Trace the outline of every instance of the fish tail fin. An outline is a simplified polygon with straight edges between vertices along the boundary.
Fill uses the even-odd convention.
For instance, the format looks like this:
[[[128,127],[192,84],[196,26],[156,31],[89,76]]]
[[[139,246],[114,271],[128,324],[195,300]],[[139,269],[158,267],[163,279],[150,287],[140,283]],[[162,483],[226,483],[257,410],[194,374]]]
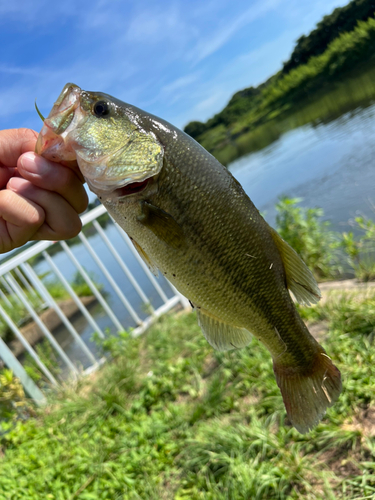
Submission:
[[[334,404],[338,398],[342,388],[340,372],[320,346],[311,367],[302,369],[283,365],[275,360],[273,366],[276,380],[282,395],[287,414],[294,427],[302,434],[307,432],[317,425],[325,413],[326,409]]]

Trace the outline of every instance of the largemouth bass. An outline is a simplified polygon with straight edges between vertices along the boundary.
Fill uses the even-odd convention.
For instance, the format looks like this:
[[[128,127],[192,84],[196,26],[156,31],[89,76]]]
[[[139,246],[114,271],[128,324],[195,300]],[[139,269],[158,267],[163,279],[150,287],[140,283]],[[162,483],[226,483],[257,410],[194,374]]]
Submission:
[[[340,373],[324,350],[312,336],[298,314],[290,293],[302,304],[316,303],[320,297],[319,289],[312,274],[293,249],[267,224],[235,178],[211,155],[189,136],[165,121],[103,93],[83,91],[74,84],[67,84],[54,105],[39,135],[36,152],[49,159],[60,162],[76,162],[91,190],[96,194],[119,225],[126,231],[139,253],[153,271],[160,270],[193,305],[197,312],[198,322],[207,340],[215,349],[226,350],[245,347],[254,335],[272,354],[274,371],[289,418],[297,430],[304,433],[313,428],[339,396],[341,389]]]

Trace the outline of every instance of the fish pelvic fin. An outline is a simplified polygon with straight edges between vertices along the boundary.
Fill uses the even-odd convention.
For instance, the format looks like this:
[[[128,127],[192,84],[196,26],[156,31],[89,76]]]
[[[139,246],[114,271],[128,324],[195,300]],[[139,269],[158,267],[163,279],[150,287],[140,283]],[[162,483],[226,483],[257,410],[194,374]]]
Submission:
[[[283,399],[287,414],[294,427],[303,434],[309,431],[317,425],[324,415],[327,408],[333,405],[338,398],[342,389],[340,372],[320,346],[311,367],[307,368],[284,366],[275,359],[273,367],[277,383],[280,389]]]
[[[201,309],[197,309],[197,313],[198,323],[206,339],[213,348],[220,351],[225,351],[244,347],[250,343],[252,336],[246,329],[233,326],[222,321]]]
[[[272,228],[270,228],[273,239],[281,255],[286,275],[287,286],[289,290],[300,304],[308,306],[312,304],[316,304],[321,298],[321,294],[317,283],[312,273],[294,249]]]

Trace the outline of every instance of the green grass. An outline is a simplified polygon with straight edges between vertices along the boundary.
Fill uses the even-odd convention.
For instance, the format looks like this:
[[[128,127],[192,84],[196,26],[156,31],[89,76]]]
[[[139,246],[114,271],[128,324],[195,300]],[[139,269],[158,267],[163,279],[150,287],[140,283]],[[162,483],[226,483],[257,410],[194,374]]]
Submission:
[[[306,435],[300,435],[287,421],[280,394],[276,385],[268,352],[255,340],[245,349],[224,353],[214,352],[203,338],[193,313],[165,316],[142,337],[134,339],[125,334],[118,339],[108,339],[102,347],[113,357],[92,379],[70,384],[52,399],[49,408],[39,412],[37,418],[6,424],[11,431],[1,437],[4,455],[0,460],[0,500],[35,499],[135,499],[217,500],[226,499],[346,499],[375,498],[375,448],[374,441],[375,393],[373,386],[375,371],[374,329],[375,325],[375,294],[368,293],[341,296],[333,293],[331,299],[313,309],[300,310],[310,322],[325,320],[330,324],[323,344],[342,372],[344,388],[342,396],[315,430]]]

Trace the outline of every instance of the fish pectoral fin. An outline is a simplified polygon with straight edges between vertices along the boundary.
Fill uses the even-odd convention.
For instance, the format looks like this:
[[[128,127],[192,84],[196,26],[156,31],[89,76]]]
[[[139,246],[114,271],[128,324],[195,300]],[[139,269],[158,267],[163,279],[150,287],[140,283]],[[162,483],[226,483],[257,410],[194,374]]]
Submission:
[[[246,329],[236,327],[222,321],[206,312],[201,309],[197,309],[197,313],[198,323],[200,326],[206,339],[210,344],[211,346],[220,351],[225,351],[244,347],[250,343],[252,336]]]
[[[135,248],[142,259],[148,267],[153,274],[157,277],[158,277],[159,271],[157,267],[151,260],[148,255],[143,249],[135,240],[131,239],[132,242]]]
[[[312,273],[294,249],[285,241],[281,237],[273,228],[270,228],[273,239],[281,255],[286,274],[287,286],[294,296],[298,303],[305,305],[315,304],[321,299],[321,294],[317,283]]]
[[[138,217],[139,222],[149,229],[162,241],[173,248],[178,249],[183,245],[185,238],[183,231],[181,227],[170,214],[146,201],[142,201],[142,215]]]

